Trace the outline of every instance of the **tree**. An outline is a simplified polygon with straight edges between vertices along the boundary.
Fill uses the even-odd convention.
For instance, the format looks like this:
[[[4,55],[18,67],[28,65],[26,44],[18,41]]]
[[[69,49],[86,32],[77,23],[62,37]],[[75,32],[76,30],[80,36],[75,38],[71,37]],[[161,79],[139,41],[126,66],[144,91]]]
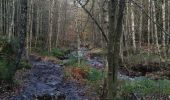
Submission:
[[[132,35],[133,47],[134,52],[136,49],[136,42],[135,29],[135,24],[134,11],[134,6],[132,2],[131,3],[131,19],[132,23],[131,21],[132,24],[131,29],[132,27],[131,31],[132,29]]]
[[[12,13],[11,22],[9,29],[9,33],[7,34],[9,34],[8,36],[8,40],[10,43],[11,39],[12,34],[13,36],[14,30],[14,24],[15,10],[15,1],[17,0],[13,0],[12,3],[12,11],[13,9]]]
[[[20,21],[19,28],[20,26],[19,35],[19,47],[17,55],[16,60],[15,68],[17,68],[19,64],[25,47],[25,41],[27,29],[27,0],[22,0],[20,1],[21,5],[21,12]]]
[[[163,0],[162,5],[162,17],[163,21],[162,19],[163,23],[163,30],[166,30],[166,24],[165,19],[166,21],[166,14],[165,16],[166,10],[165,0]],[[166,54],[165,53],[166,39],[165,33],[162,31],[162,43],[163,47],[164,57]]]
[[[120,46],[120,40],[122,32],[123,15],[125,7],[125,0],[120,0],[118,4],[118,0],[111,0],[109,3],[109,31],[108,38],[109,36],[109,41],[107,47],[108,45],[108,53],[107,57],[108,61],[108,84],[107,82],[108,88],[108,93],[107,97],[109,97],[106,99],[115,100],[116,95],[117,91],[117,79],[118,69],[119,63],[117,62],[119,62],[118,58],[119,60]],[[119,3],[119,9],[118,11],[118,6],[117,6]],[[116,13],[118,13],[118,16],[116,16]]]
[[[155,40],[158,52],[159,53],[160,53],[160,49],[158,39],[158,35],[157,24],[154,24],[154,30],[155,36]],[[155,2],[157,1],[152,0],[153,12],[153,18],[155,23],[157,23],[156,13],[156,9]]]
[[[52,42],[53,28],[53,20],[54,8],[55,0],[53,0],[48,3],[50,4],[49,8],[50,6],[49,10],[50,8],[49,13],[49,38],[48,42],[49,44],[48,51],[51,52],[52,46]]]

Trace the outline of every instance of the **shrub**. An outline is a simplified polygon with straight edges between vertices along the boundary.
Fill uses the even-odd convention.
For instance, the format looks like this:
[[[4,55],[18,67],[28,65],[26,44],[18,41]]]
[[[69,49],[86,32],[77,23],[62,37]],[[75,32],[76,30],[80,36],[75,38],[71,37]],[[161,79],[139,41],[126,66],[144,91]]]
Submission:
[[[1,41],[0,42],[0,47],[2,48],[0,52],[1,53],[0,58],[0,80],[3,80],[9,82],[13,82],[13,80],[12,79],[15,73],[18,69],[24,68],[28,68],[29,66],[27,62],[22,60],[18,68],[16,70],[15,63],[15,55],[18,49],[18,44],[17,40],[13,41],[12,39],[10,43],[8,42],[6,41],[8,40],[3,40]]]
[[[69,59],[63,62],[64,65],[69,66],[75,66],[78,61],[77,57],[70,57]]]
[[[127,81],[121,85],[121,89],[123,93],[123,94],[136,93],[141,96],[145,96],[155,94],[161,92],[161,94],[168,95],[170,95],[170,81],[168,80],[153,80],[141,77],[141,78],[131,81]]]
[[[61,57],[65,55],[64,51],[59,50],[61,49],[56,48],[54,50],[53,48],[51,52],[52,56],[58,57]]]
[[[11,81],[12,78],[11,73],[12,75],[11,71],[10,67],[11,67],[6,60],[2,59],[0,59],[0,80]]]
[[[88,73],[88,78],[86,78],[90,81],[96,81],[102,79],[104,77],[101,71],[97,70],[98,69],[91,68]]]

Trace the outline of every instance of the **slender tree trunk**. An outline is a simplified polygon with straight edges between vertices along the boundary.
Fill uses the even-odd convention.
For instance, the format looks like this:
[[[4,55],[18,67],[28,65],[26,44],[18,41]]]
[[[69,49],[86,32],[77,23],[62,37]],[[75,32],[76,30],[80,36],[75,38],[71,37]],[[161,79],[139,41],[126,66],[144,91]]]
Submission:
[[[140,15],[140,20],[139,33],[139,46],[141,49],[142,36],[143,23],[143,14],[141,10]],[[143,4],[143,0],[141,0],[141,7]]]
[[[80,32],[79,34],[80,31],[79,30],[78,21],[76,21],[76,28],[77,40],[77,48],[78,60],[78,67],[80,67],[80,51],[81,53],[80,48]]]
[[[57,25],[58,23],[57,29],[56,42],[56,47],[58,46],[59,38],[58,40],[61,30],[60,31],[61,25],[61,13],[60,15],[61,10],[60,12],[61,6],[61,2],[59,5],[58,12],[58,16]]]
[[[134,20],[135,22],[134,17],[134,12],[133,8],[134,10],[134,6],[132,2],[131,3],[131,15],[132,25],[131,29],[132,27],[132,35],[133,47],[134,53],[136,50],[136,43],[135,30],[135,24]]]
[[[31,48],[30,45],[31,47],[30,41],[31,43],[31,39],[32,35],[31,37],[32,31],[32,24],[31,26],[32,22],[32,0],[28,1],[28,8],[29,6],[28,11],[27,17],[28,15],[28,21],[27,19],[28,23],[27,21],[27,27],[26,40],[26,55],[27,59],[29,59],[30,49]]]
[[[154,30],[155,36],[155,40],[158,52],[159,53],[160,53],[160,49],[158,39],[158,35],[157,26],[158,25],[154,24]],[[153,11],[153,16],[154,22],[157,22],[156,17],[156,10],[155,1],[154,0],[152,1]]]
[[[65,5],[64,12],[64,20],[62,32],[64,33],[62,33],[63,35],[63,44],[65,44],[65,40],[66,32],[67,18],[67,14],[68,6],[68,0],[65,0],[65,2],[64,7]]]
[[[168,34],[170,34],[170,16],[168,16]],[[170,15],[170,1],[168,1],[168,7],[167,5],[168,9],[168,15]],[[169,45],[169,41],[170,37],[168,35],[167,40],[167,45]]]
[[[3,34],[6,34],[6,9],[5,11],[6,7],[6,0],[2,0],[2,24],[3,30]]]
[[[13,0],[12,3],[12,12],[11,23],[9,28],[8,39],[9,43],[11,40],[11,36],[13,35],[14,31],[14,23],[15,9],[15,0]]]
[[[150,51],[150,39],[151,29],[150,31],[151,27],[151,22],[149,17],[148,20],[148,55]],[[151,0],[148,0],[148,15],[151,16]]]
[[[34,20],[33,15],[34,11],[33,8],[34,3],[33,5],[33,0],[30,0],[30,4],[31,2],[30,7],[31,5],[30,12],[30,21],[29,19],[30,23],[29,36],[30,36],[29,39],[29,53],[33,52],[32,51],[32,45],[33,31],[33,18]]]
[[[168,34],[170,34],[170,15],[169,17],[170,13],[170,2],[169,0],[167,6],[168,10],[168,14],[167,12],[168,18],[167,17],[168,20]],[[170,36],[167,36],[167,45],[169,45],[169,42]]]
[[[39,21],[40,23],[40,13],[39,15],[40,11],[39,7],[37,7],[37,14],[36,18],[37,16],[36,21],[36,30],[35,43],[35,49],[37,47],[37,43],[39,35],[40,26]],[[39,0],[36,1],[39,2]]]
[[[8,1],[6,0],[5,7],[5,11],[6,15],[5,13],[6,21],[6,30],[5,28],[6,32],[6,36],[9,36],[7,35],[8,33],[8,28],[9,30],[8,25],[9,17],[8,12],[9,12],[8,8],[9,10],[8,5]]]
[[[166,14],[166,10],[164,9],[166,9],[165,0],[163,0],[162,8],[162,12],[163,26],[163,30],[166,30],[166,21],[165,23],[166,19],[165,16],[166,18],[165,12]],[[163,50],[164,58],[166,56],[166,52],[165,48],[166,44],[166,40],[164,39],[166,39],[165,34],[166,33],[162,31],[162,40]]]
[[[128,53],[129,46],[128,48],[129,42],[128,36],[129,38],[128,34],[130,33],[129,30],[130,30],[129,25],[129,7],[127,2],[126,7],[126,12],[125,21],[124,30],[126,30],[126,32],[124,32],[124,36],[125,40],[124,39],[125,43],[125,48],[127,49],[125,49],[127,52],[127,58],[129,55],[129,51]]]
[[[4,33],[3,32],[3,15],[2,11],[3,13],[2,9],[3,11],[2,7],[3,3],[2,0],[0,0],[0,17],[1,15],[0,20],[0,24],[1,22],[0,27],[0,34]]]
[[[48,44],[49,42],[49,47],[48,48],[49,52],[51,52],[52,46],[52,42],[53,28],[53,17],[54,9],[54,5],[55,1],[53,0],[50,1],[50,5],[49,18],[50,16],[49,21],[49,39]]]
[[[152,21],[152,24],[150,20],[151,28],[151,41],[152,39],[151,43],[154,44],[155,43],[154,32],[154,23]],[[154,19],[154,15],[153,11],[152,0],[150,1],[151,3],[151,7],[150,5],[151,8],[151,12],[150,10],[151,14],[151,18]]]

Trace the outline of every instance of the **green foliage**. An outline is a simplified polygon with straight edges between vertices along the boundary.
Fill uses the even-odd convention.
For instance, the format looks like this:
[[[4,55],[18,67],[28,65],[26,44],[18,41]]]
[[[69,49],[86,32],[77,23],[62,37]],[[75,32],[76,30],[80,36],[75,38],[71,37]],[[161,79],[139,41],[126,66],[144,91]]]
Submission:
[[[74,56],[70,56],[72,57],[69,57],[69,59],[63,61],[63,64],[67,66],[71,66],[78,67],[78,62],[78,58]],[[86,60],[80,57],[80,66],[79,67],[83,67],[88,66],[88,64]]]
[[[86,73],[87,71],[87,80],[90,81],[97,81],[103,78],[104,77],[104,73],[103,75],[102,71],[98,70],[94,68],[91,68],[88,64],[86,60],[82,59],[80,61],[80,66],[78,66],[78,61],[76,57],[71,57],[71,58],[67,60],[67,63],[66,61],[64,65],[72,67],[78,67],[85,71]]]
[[[4,59],[0,59],[0,80],[2,80],[11,81],[12,77],[11,74],[12,76],[12,71],[11,73],[12,69],[11,71],[11,65],[5,60]]]
[[[121,91],[122,90],[124,94],[132,93],[136,93],[142,96],[150,95],[152,94],[161,92],[161,93],[166,95],[170,95],[170,81],[168,80],[158,80],[158,81],[145,78],[141,78],[133,81],[128,81],[124,83],[121,87]]]
[[[9,61],[9,60],[4,58],[0,58],[0,80],[4,80],[8,82],[13,82],[13,77],[16,71],[23,68],[28,69],[30,68],[30,65],[25,61],[21,61],[21,63],[20,63],[18,68],[17,69],[13,68],[16,66],[14,66],[14,62],[13,61]]]
[[[88,73],[88,78],[86,78],[90,81],[96,81],[102,79],[104,76],[101,71],[97,70],[98,69],[91,68]]]
[[[69,66],[75,66],[76,65],[78,61],[77,57],[70,57],[69,59],[63,62],[64,65]]]
[[[40,51],[39,53],[44,56],[49,56],[49,55],[48,51],[44,50],[45,51]]]
[[[40,48],[36,47],[38,48],[33,48],[33,51],[43,56],[52,56],[58,58],[62,58],[68,53],[69,49],[64,49],[62,50],[58,48],[53,48],[50,53],[49,51],[42,48]]]
[[[29,63],[27,62],[28,61],[22,60],[19,65],[18,69],[24,69],[22,68],[28,69],[32,68],[31,67]]]
[[[2,39],[2,41],[0,41],[0,45],[1,49],[0,54],[1,52],[0,59],[0,80],[4,80],[8,82],[13,82],[13,80],[12,79],[15,74],[15,73],[18,69],[25,68],[29,68],[29,66],[27,62],[22,60],[18,68],[16,70],[15,63],[15,55],[17,54],[18,46],[17,38],[16,40],[14,39],[11,40],[11,42],[8,42],[7,39]]]
[[[167,95],[170,95],[170,80],[163,79],[165,80],[159,80],[157,86],[158,84],[157,88],[158,86],[162,92]]]
[[[56,48],[54,48],[54,50],[53,48],[51,52],[52,56],[57,57],[61,57],[65,55],[65,51],[61,51],[60,49]]]

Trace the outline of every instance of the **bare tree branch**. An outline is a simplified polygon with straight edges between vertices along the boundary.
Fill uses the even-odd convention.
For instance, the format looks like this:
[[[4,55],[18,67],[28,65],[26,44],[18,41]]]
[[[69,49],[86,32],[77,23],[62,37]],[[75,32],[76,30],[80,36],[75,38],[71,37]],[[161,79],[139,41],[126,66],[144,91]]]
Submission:
[[[104,31],[97,21],[94,17],[85,7],[80,1],[81,0],[76,0],[84,10],[91,18],[97,26],[101,32],[103,37],[104,37],[105,40],[108,44],[108,39],[105,33],[104,32]]]

